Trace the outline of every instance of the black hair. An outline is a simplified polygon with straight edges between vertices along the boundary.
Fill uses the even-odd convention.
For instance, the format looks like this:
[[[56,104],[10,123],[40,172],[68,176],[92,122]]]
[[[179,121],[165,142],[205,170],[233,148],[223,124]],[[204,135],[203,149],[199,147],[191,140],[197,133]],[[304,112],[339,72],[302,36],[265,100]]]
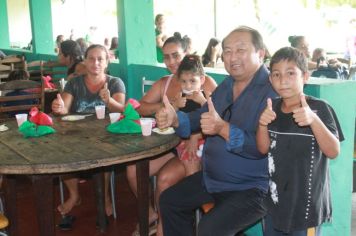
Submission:
[[[75,63],[75,62],[82,61],[83,59],[83,54],[80,46],[76,41],[72,40],[65,40],[60,44],[60,48],[61,52],[65,57],[69,56],[71,61]]]
[[[109,53],[106,47],[102,45],[98,44],[93,44],[89,46],[86,51],[84,57],[87,58],[89,51],[93,49],[98,48],[105,52],[106,56],[106,60],[109,61]]]
[[[201,60],[199,56],[194,54],[189,54],[184,57],[179,66],[177,72],[178,78],[180,77],[183,72],[190,72],[196,75],[203,76],[205,75],[203,67]]]
[[[88,47],[88,45],[85,39],[81,37],[82,38],[78,38],[76,41],[79,45],[81,49],[82,54],[83,56]]]
[[[288,37],[288,41],[289,41],[292,47],[297,48],[299,44],[304,38],[304,36],[297,36],[293,35],[295,36],[290,36]]]
[[[170,37],[164,42],[163,47],[164,48],[167,44],[172,43],[179,45],[183,50],[185,53],[187,49],[190,39],[186,34],[183,38],[179,32],[175,32],[173,36]]]
[[[30,76],[28,72],[29,71],[23,70],[25,69],[21,69],[19,70],[15,70],[10,72],[8,76],[8,81],[21,80],[28,80]]]
[[[118,37],[112,37],[111,42],[110,49],[108,50],[113,50],[118,48]]]
[[[215,39],[214,37],[210,39],[206,49],[203,55],[202,56],[202,62],[204,66],[208,65],[210,61],[212,52],[212,47],[216,47],[220,42],[220,40],[216,38]]]
[[[297,66],[302,72],[304,74],[308,71],[308,67],[307,60],[305,56],[302,52],[297,49],[293,47],[284,47],[280,49],[272,56],[270,63],[270,67],[272,72],[274,64],[278,63],[285,60],[295,62]]]
[[[232,34],[238,32],[246,32],[251,34],[252,38],[252,43],[254,46],[256,51],[262,49],[264,49],[264,44],[263,39],[260,33],[256,30],[250,27],[246,26],[239,26],[228,34],[229,35],[225,37],[222,42],[222,46],[224,49],[224,43],[227,38],[228,37]]]

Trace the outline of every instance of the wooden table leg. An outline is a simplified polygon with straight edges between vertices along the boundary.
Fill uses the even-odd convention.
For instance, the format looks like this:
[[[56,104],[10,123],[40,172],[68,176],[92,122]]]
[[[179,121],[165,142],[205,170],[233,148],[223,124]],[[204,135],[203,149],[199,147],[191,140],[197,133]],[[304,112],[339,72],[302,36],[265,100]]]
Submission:
[[[17,197],[16,192],[17,194],[16,187],[16,177],[11,175],[6,175],[5,177],[4,186],[3,186],[5,194],[5,200],[4,198],[6,216],[8,217],[10,223],[9,226],[9,231],[10,235],[19,235],[18,229],[17,210],[17,203],[16,201]]]
[[[53,176],[49,175],[33,175],[31,176],[34,191],[35,199],[35,203],[37,211],[37,215],[39,227],[39,231],[41,236],[50,236],[55,235],[55,223],[53,211],[54,200],[53,187]]]
[[[138,200],[138,212],[140,235],[143,236],[148,236],[148,228],[149,224],[148,220],[149,214],[148,216],[149,200],[149,161],[147,160],[141,160],[136,163],[136,169]]]
[[[105,207],[104,188],[103,189],[104,183],[104,175],[102,171],[97,171],[93,176],[95,192],[96,203],[97,211],[97,220],[99,228],[99,230],[103,233],[106,231],[107,225]]]

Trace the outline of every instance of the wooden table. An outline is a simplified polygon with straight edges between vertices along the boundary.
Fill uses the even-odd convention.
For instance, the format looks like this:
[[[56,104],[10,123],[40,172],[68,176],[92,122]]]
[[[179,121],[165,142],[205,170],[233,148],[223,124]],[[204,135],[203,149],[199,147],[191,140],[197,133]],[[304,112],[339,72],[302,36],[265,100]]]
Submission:
[[[167,152],[179,143],[179,138],[175,135],[163,135],[153,134],[148,137],[144,137],[140,134],[112,134],[106,131],[105,127],[109,124],[108,118],[104,120],[97,120],[95,116],[91,116],[79,121],[63,121],[57,117],[54,121],[54,127],[57,133],[35,138],[24,139],[22,134],[18,132],[15,120],[5,123],[10,129],[4,132],[0,132],[0,173],[5,175],[5,201],[7,208],[6,213],[10,220],[10,235],[18,235],[17,228],[16,203],[16,175],[31,175],[35,196],[40,235],[47,236],[55,235],[55,227],[53,211],[53,180],[58,174],[92,169],[97,168],[98,172],[94,176],[98,207],[98,215],[100,230],[105,231],[105,218],[103,188],[103,177],[101,167],[136,161],[138,192],[138,207],[140,230],[140,235],[148,235],[149,173],[148,158]]]

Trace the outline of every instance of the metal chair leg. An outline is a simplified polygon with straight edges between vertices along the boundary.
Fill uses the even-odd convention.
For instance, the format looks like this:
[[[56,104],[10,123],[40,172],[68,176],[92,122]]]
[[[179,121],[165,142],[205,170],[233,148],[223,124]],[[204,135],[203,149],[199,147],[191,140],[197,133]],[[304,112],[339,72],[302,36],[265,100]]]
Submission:
[[[64,192],[63,181],[61,177],[59,177],[59,182],[60,194],[60,198],[61,204],[64,204]]]
[[[198,235],[198,228],[199,222],[201,218],[202,213],[200,209],[201,208],[199,208],[195,210],[195,234]]]
[[[112,170],[110,176],[110,184],[111,194],[112,204],[113,216],[115,220],[117,218],[116,207],[115,189],[115,172],[116,171]]]

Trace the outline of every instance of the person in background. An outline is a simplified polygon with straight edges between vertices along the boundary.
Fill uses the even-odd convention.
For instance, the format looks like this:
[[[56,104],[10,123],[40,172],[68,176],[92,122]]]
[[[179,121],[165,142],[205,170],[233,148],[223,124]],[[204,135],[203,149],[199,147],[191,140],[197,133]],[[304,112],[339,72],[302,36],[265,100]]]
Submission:
[[[202,60],[204,67],[215,67],[219,58],[221,58],[222,49],[221,46],[220,40],[216,38],[211,38],[203,55],[202,56]]]
[[[321,57],[326,58],[326,51],[322,48],[315,48],[312,54],[312,58],[310,59],[314,62],[317,62]]]
[[[119,44],[118,37],[112,37],[110,47],[109,46],[110,58],[111,60],[118,59],[118,50]]]
[[[68,81],[62,94],[58,94],[56,99],[52,102],[52,110],[54,114],[60,115],[64,115],[72,113],[95,113],[95,105],[105,105],[110,112],[123,112],[125,103],[125,88],[124,84],[120,78],[109,76],[105,74],[109,61],[109,54],[106,48],[101,45],[93,44],[86,50],[84,62],[86,69],[86,74],[78,76]],[[78,178],[69,175],[64,181],[69,191],[69,198],[62,204],[57,207],[58,210],[63,216],[70,212],[73,207],[80,203],[80,199],[78,187]],[[105,205],[106,213],[108,216],[112,215],[112,204],[109,193],[109,173],[105,173]]]
[[[76,41],[79,45],[81,49],[82,55],[84,55],[86,50],[87,50],[88,46],[88,44],[85,40],[85,39],[81,37],[80,39],[79,37]]]
[[[141,105],[138,111],[141,116],[152,116],[162,107],[163,96],[167,96],[170,101],[178,107],[178,105],[182,98],[182,86],[178,76],[178,69],[185,55],[186,55],[187,43],[179,34],[175,34],[175,36],[169,37],[165,42],[163,46],[164,62],[171,75],[165,76],[154,83],[148,92],[144,95],[140,101]],[[186,170],[196,167],[196,163],[187,161],[182,163],[176,156],[172,149],[172,152],[150,161],[150,176],[157,175],[157,184],[155,196],[156,202],[161,192],[168,187],[180,180],[187,175]],[[127,168],[127,175],[128,181],[133,192],[137,197],[136,173],[136,169],[135,165],[129,165]],[[216,82],[209,76],[205,75],[204,82],[201,88],[205,91],[205,96],[209,96],[216,88]],[[157,213],[151,205],[149,211],[149,223],[151,224],[155,222],[158,217]],[[137,229],[132,235],[137,235]],[[156,234],[160,235],[159,230]]]
[[[28,80],[30,77],[29,72],[23,69],[19,69],[21,70],[17,70],[11,71],[8,77],[7,81],[24,80]],[[3,106],[25,105],[30,105],[38,103],[38,99],[26,99],[28,100],[16,101],[12,101],[4,102],[0,105]],[[28,95],[34,92],[38,93],[38,91],[31,91],[31,89],[17,89],[12,91],[8,91],[5,95],[6,96],[13,96]],[[6,113],[11,117],[14,117],[16,114],[21,113],[28,113],[28,109],[23,111],[11,112]]]
[[[104,44],[103,45],[109,50],[110,47],[109,38],[105,37],[104,40]]]
[[[270,81],[274,89],[280,97],[272,100],[271,98],[267,99],[265,110],[260,116],[256,137],[257,149],[264,154],[268,154],[268,162],[270,179],[269,184],[270,190],[266,201],[268,212],[265,223],[265,236],[294,236],[321,235],[320,225],[325,222],[330,222],[332,216],[328,164],[328,159],[336,158],[340,151],[340,143],[344,138],[337,117],[331,106],[324,101],[303,94],[303,88],[309,77],[306,59],[302,52],[290,47],[285,47],[277,51],[273,56],[270,64],[271,68]]]
[[[162,48],[164,43],[167,38],[167,36],[165,32],[165,19],[163,14],[157,14],[155,18],[155,23],[156,29],[155,27],[156,42],[157,60],[160,63],[164,62],[163,61],[163,55]]]
[[[82,50],[80,46],[76,41],[71,40],[67,40],[63,42],[60,45],[58,56],[58,60],[60,64],[65,66],[68,68],[67,72],[67,76],[66,80],[68,81],[75,77],[80,76],[78,75],[83,75],[86,73],[86,69],[84,64],[83,61],[83,55]]]
[[[64,40],[64,35],[59,35],[56,37],[55,46],[55,51],[54,49],[55,53],[57,53],[58,55],[60,45]]]
[[[289,36],[288,39],[289,43],[290,41],[291,46],[301,51],[307,59],[308,61],[308,68],[309,70],[313,70],[317,69],[317,63],[311,60],[310,59],[309,43],[307,41],[305,36]]]
[[[229,75],[216,89],[203,107],[190,113],[177,112],[165,96],[163,100],[164,105],[156,112],[156,119],[159,129],[173,126],[180,137],[188,137],[192,132],[201,131],[206,136],[202,156],[202,170],[184,179],[166,190],[161,194],[159,203],[163,226],[164,235],[193,235],[194,210],[206,203],[214,202],[215,206],[207,213],[203,215],[198,226],[198,235],[233,235],[256,222],[265,215],[266,209],[264,201],[268,190],[268,173],[266,156],[257,151],[255,134],[259,116],[265,106],[267,98],[276,96],[268,80],[268,71],[263,62],[265,52],[262,37],[258,31],[246,26],[240,26],[228,34],[222,42],[223,54],[225,68]]]

